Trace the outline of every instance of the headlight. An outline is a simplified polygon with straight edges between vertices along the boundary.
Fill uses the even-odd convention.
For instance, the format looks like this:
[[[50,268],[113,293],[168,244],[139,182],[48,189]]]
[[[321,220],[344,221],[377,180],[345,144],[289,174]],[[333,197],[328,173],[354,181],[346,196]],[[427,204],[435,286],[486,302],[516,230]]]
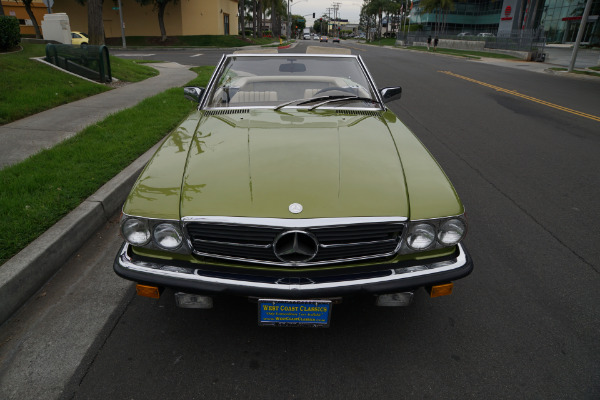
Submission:
[[[124,238],[131,244],[140,246],[144,245],[148,243],[150,239],[150,232],[147,224],[145,221],[134,218],[130,218],[122,223],[121,230]]]
[[[455,245],[461,241],[464,236],[466,232],[466,227],[464,222],[458,219],[450,219],[442,224],[439,230],[437,237],[440,244],[447,246],[451,246]]]
[[[410,232],[407,238],[407,246],[413,250],[422,250],[426,249],[431,246],[434,241],[436,236],[434,228],[431,225],[422,223],[412,227]]]
[[[181,245],[182,241],[182,236],[178,229],[173,225],[165,223],[162,223],[154,227],[153,238],[156,244],[160,247],[167,250],[173,250],[177,248]]]

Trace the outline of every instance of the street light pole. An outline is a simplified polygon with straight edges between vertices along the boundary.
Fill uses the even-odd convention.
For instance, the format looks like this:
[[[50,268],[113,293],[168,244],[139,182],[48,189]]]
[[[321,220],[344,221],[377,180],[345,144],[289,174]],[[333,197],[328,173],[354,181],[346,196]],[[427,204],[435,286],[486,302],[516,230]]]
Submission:
[[[577,56],[579,45],[583,37],[583,35],[592,4],[592,0],[587,0],[587,2],[581,21],[576,41],[573,50],[571,59],[568,70],[569,73],[573,71],[574,66]]]
[[[121,0],[118,0],[119,13],[120,19],[121,30],[122,36],[122,45],[125,50],[126,47],[125,28],[124,26],[122,8],[122,4]]]

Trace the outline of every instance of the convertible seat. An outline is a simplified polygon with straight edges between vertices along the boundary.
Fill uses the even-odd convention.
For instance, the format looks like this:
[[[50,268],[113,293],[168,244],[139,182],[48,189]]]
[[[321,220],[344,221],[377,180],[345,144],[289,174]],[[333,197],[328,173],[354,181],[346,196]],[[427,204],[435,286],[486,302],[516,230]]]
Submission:
[[[231,98],[230,103],[260,102],[268,102],[277,101],[277,92],[273,91],[239,91]]]
[[[304,94],[304,98],[310,98],[315,97],[316,93],[322,89],[305,89]]]

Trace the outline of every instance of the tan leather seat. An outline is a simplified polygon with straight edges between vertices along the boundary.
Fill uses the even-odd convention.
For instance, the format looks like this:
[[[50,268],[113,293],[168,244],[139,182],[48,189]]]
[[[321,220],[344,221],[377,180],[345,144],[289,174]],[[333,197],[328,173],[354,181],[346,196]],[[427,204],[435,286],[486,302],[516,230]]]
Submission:
[[[304,98],[310,98],[315,97],[316,93],[321,89],[305,89],[304,94]]]
[[[268,102],[277,101],[277,93],[274,91],[239,91],[231,99],[230,103],[237,103],[260,102]]]

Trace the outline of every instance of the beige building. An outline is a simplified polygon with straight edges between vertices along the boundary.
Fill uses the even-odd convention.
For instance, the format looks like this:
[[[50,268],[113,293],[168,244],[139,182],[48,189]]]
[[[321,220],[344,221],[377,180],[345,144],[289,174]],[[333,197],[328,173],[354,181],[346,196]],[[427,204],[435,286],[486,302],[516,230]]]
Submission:
[[[16,2],[13,0],[1,0],[4,12],[6,16],[11,16],[16,17],[19,21],[21,35],[35,36],[35,29],[31,20],[22,2]],[[31,5],[31,8],[41,32],[41,22],[44,16],[47,12],[47,8],[41,0],[34,0]]]
[[[175,5],[170,3],[166,6],[164,18],[166,32],[168,36],[208,35],[238,35],[238,0],[181,0]],[[123,16],[126,36],[161,36],[158,20],[158,15],[153,5],[142,6],[134,0],[122,0]],[[87,32],[87,6],[81,6],[74,0],[54,0],[53,13],[65,12],[69,17],[71,30]],[[106,37],[121,37],[119,10],[112,0],[103,0],[103,18]],[[12,11],[21,22],[21,34],[35,34],[33,27],[28,25],[28,16],[21,2],[2,0],[6,16]],[[43,16],[48,10],[41,0],[33,0],[32,5],[40,30]]]

